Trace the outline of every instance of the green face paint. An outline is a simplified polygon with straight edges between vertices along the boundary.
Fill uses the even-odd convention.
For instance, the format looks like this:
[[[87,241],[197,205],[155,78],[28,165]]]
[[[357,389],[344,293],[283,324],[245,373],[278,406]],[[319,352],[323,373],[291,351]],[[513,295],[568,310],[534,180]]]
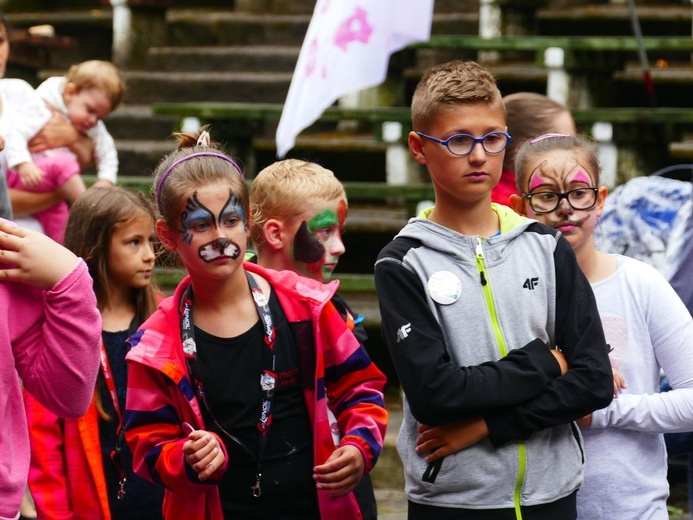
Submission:
[[[309,233],[313,233],[318,230],[324,228],[332,226],[339,226],[339,219],[337,215],[334,211],[330,210],[325,210],[315,216],[307,222],[307,228]]]

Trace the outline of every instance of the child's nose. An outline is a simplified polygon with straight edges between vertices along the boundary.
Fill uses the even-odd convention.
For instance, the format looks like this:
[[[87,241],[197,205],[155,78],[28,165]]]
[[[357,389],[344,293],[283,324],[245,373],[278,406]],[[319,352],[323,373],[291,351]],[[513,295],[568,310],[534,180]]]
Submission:
[[[474,162],[479,162],[486,161],[487,157],[487,153],[480,142],[475,142],[473,147],[469,155],[469,159]]]
[[[345,251],[345,247],[340,233],[337,233],[333,240],[332,240],[329,248],[330,252],[333,256],[341,256]]]
[[[150,261],[154,259],[155,258],[155,254],[154,247],[151,243],[149,243],[145,246],[145,250],[143,255],[144,259],[144,261]]]
[[[559,202],[558,206],[556,210],[558,213],[565,214],[572,214],[574,210],[570,203],[569,203],[567,198],[562,198]]]

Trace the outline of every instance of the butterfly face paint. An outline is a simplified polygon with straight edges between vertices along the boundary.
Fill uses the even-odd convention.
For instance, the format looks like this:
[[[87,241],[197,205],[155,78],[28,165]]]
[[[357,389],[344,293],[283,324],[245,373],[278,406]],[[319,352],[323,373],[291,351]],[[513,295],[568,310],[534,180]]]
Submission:
[[[535,195],[543,193],[552,193],[563,195],[571,192],[578,197],[582,196],[587,203],[591,200],[596,202],[586,209],[575,209],[566,198],[559,199],[556,207],[553,211],[535,213],[529,203],[525,207],[528,215],[549,226],[560,231],[576,251],[588,245],[593,244],[593,235],[598,216],[602,213],[593,192],[585,188],[596,188],[596,178],[580,162],[580,157],[576,152],[568,150],[554,150],[536,158],[534,168],[528,179],[529,192]]]
[[[593,187],[595,183],[587,168],[581,165],[576,157],[572,155],[571,156],[562,158],[558,161],[550,159],[543,160],[532,172],[528,180],[529,192],[533,193],[537,191],[549,191],[561,193],[573,189],[580,187]]]
[[[183,242],[190,245],[195,237],[214,236],[212,240],[204,243],[198,247],[198,256],[206,262],[210,262],[220,258],[237,259],[241,252],[241,247],[225,235],[228,229],[241,225],[244,232],[246,231],[245,216],[240,199],[229,189],[229,195],[217,218],[212,211],[200,202],[197,191],[189,198],[181,215],[181,225],[179,231],[182,237]]]

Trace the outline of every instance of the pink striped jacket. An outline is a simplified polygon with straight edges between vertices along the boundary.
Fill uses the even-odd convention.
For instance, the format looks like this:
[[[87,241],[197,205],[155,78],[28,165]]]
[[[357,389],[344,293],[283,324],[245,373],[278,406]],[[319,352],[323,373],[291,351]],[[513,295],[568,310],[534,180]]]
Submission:
[[[127,441],[133,454],[133,468],[140,476],[165,485],[164,513],[167,520],[196,518],[214,520],[223,518],[218,490],[215,484],[227,469],[225,464],[206,482],[197,481],[193,472],[187,470],[181,447],[188,440],[181,427],[183,420],[200,429],[205,429],[199,404],[193,390],[182,350],[180,327],[180,300],[190,282],[187,277],[179,285],[174,295],[163,302],[158,310],[131,339],[132,349],[126,358],[130,363],[125,417]],[[381,452],[387,421],[382,392],[386,379],[370,359],[329,300],[337,290],[338,281],[325,285],[289,271],[276,272],[247,262],[243,268],[267,278],[276,294],[292,328],[311,321],[315,342],[297,341],[302,372],[314,373],[313,384],[303,392],[313,427],[315,465],[324,463],[335,448],[329,424],[327,402],[337,419],[342,436],[340,445],[352,444],[362,452],[367,472],[371,470]],[[321,518],[332,520],[352,520],[362,518],[352,492],[344,497],[330,498],[327,491],[318,490]]]

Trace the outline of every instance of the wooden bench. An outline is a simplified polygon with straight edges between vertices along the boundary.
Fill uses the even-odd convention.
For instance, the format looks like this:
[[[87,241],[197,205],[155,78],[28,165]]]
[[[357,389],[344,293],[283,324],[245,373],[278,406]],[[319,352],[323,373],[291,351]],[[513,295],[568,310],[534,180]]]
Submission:
[[[204,121],[224,120],[244,122],[258,122],[279,120],[283,108],[283,104],[200,102],[184,102],[180,103],[156,103],[152,105],[153,114],[183,117],[197,117]],[[593,107],[571,109],[574,119],[580,123],[591,123],[599,121],[611,121],[615,123],[648,123],[652,124],[671,123],[693,123],[693,108],[649,107]],[[326,123],[347,120],[355,120],[360,122],[377,124],[392,121],[409,124],[411,120],[410,107],[345,108],[334,106],[326,109],[318,120]]]
[[[232,122],[238,131],[247,134],[256,134],[261,130],[259,126],[265,122],[279,120],[283,106],[279,104],[189,102],[191,103],[157,103],[151,106],[154,114],[177,116],[181,118],[190,117],[197,117],[203,122],[227,121]],[[603,121],[619,124],[637,124],[660,125],[667,124],[684,125],[693,124],[693,108],[608,107],[570,109],[577,125],[587,125]],[[319,119],[320,122],[333,122],[347,120],[352,120],[373,125],[377,131],[377,125],[387,122],[397,122],[409,127],[411,121],[409,107],[343,108],[334,106],[326,109]]]
[[[594,123],[604,123],[611,128],[609,132],[613,137],[601,142],[608,148],[610,143],[616,143],[619,153],[635,154],[643,142],[654,143],[657,150],[668,151],[664,143],[680,141],[685,131],[693,131],[693,108],[652,107],[596,107],[571,109],[572,114],[579,129],[591,135]],[[228,135],[239,148],[239,154],[247,164],[254,164],[253,155],[257,143],[263,144],[263,149],[271,145],[271,130],[281,116],[282,104],[222,103],[163,103],[153,105],[152,109],[155,114],[183,117],[197,117],[204,123],[211,123],[224,135]],[[409,107],[353,108],[329,107],[319,119],[317,123],[325,123],[348,120],[371,126],[375,139],[383,140],[383,125],[391,122],[402,126],[400,141],[387,145],[402,147],[411,127]],[[633,170],[632,175],[646,175],[652,171],[650,163],[657,163],[662,160],[648,156],[640,171]],[[613,187],[616,182],[618,168],[604,174],[614,179],[608,184]],[[642,132],[642,126],[657,128],[654,132]],[[329,139],[323,139],[323,146],[329,146]],[[670,153],[679,150],[675,147],[669,147]],[[410,203],[409,208],[410,215],[414,210]]]
[[[638,44],[636,38],[632,36],[507,36],[496,38],[488,38],[472,35],[432,35],[428,41],[415,43],[408,46],[410,48],[434,49],[508,51],[543,51],[548,48],[555,47],[562,48],[567,51],[578,52],[638,52]],[[646,51],[687,52],[693,51],[693,37],[643,37],[643,45]]]
[[[380,182],[345,182],[343,183],[351,208],[358,209],[360,205],[366,205],[364,210],[367,214],[351,214],[347,224],[352,231],[379,229],[368,222],[375,214],[379,214],[388,222],[380,228],[388,232],[400,230],[408,218],[415,215],[415,208],[419,202],[434,199],[434,191],[431,184],[418,184],[396,185]],[[150,194],[152,177],[138,176],[119,176],[117,185]],[[90,185],[96,181],[96,175],[84,175],[85,182]],[[386,204],[388,208],[404,207],[402,212],[392,210],[388,213],[384,207]],[[252,180],[248,180],[248,186],[252,185]]]

